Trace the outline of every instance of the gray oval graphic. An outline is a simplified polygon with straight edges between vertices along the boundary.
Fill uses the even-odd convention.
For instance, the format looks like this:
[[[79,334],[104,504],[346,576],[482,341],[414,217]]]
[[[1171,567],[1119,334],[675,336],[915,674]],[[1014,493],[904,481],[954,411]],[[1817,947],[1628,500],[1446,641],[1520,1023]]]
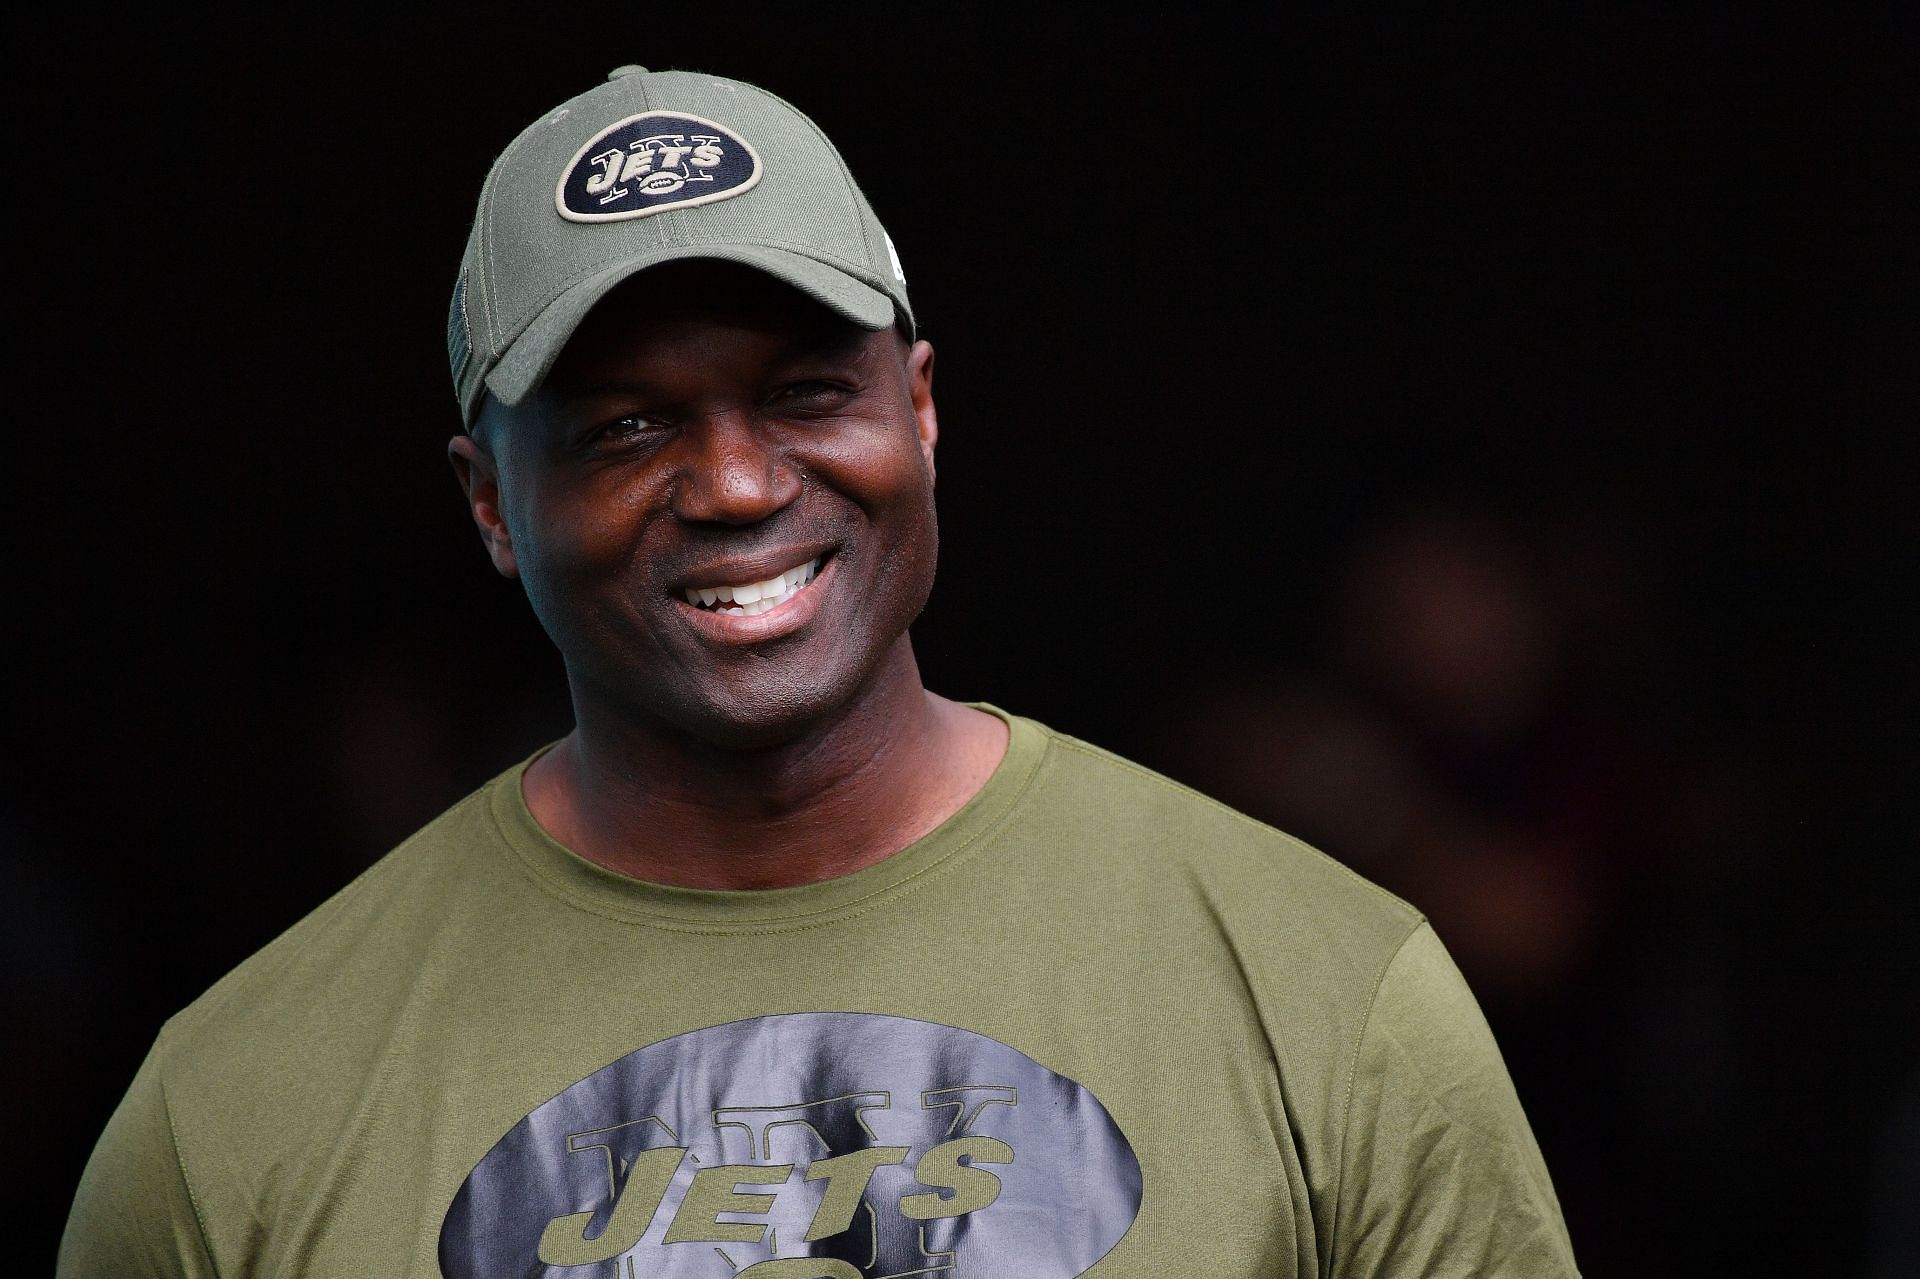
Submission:
[[[802,1013],[768,1016],[706,1028],[643,1047],[578,1081],[522,1118],[477,1164],[450,1205],[440,1235],[439,1262],[446,1279],[884,1279],[909,1275],[959,1279],[1073,1279],[1105,1255],[1131,1227],[1142,1197],[1140,1166],[1124,1135],[1092,1092],[990,1037],[943,1025],[878,1014]]]

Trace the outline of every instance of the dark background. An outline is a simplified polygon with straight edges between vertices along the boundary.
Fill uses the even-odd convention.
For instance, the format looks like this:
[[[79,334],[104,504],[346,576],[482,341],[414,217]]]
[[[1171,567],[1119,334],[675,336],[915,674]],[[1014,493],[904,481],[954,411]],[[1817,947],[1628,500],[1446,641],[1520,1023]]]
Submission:
[[[1367,16],[932,15],[909,8],[563,6],[416,16],[137,17],[79,6],[11,24],[13,357],[7,454],[11,762],[0,793],[11,1201],[27,1225],[22,1270],[47,1262],[84,1156],[162,1020],[443,806],[567,727],[559,664],[517,592],[488,568],[442,456],[457,421],[443,354],[444,313],[474,199],[491,157],[532,117],[626,61],[713,71],[764,84],[810,112],[839,143],[898,245],[940,367],[943,570],[916,641],[933,688],[995,702],[1137,757],[1318,842],[1430,912],[1483,998],[1553,1171],[1587,1273],[1912,1274],[1920,1144],[1914,945],[1911,433],[1917,408],[1915,19],[1892,8],[1813,12],[1729,6],[1513,23],[1419,8]]]

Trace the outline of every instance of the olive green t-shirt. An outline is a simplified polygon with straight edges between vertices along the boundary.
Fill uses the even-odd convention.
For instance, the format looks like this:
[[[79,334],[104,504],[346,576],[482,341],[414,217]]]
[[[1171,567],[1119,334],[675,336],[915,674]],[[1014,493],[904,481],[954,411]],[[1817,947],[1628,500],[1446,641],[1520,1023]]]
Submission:
[[[537,1276],[588,1279],[870,1279],[911,1274],[963,1279],[1163,1279],[1167,1276],[1562,1276],[1576,1273],[1551,1182],[1485,1021],[1441,945],[1415,910],[1308,847],[1141,768],[1025,719],[1012,718],[1009,752],[986,786],[941,827],[882,863],[832,881],[773,891],[725,892],[656,886],[601,870],[552,841],[524,806],[518,765],[453,807],[169,1021],[101,1139],[83,1178],[61,1250],[61,1276]]]

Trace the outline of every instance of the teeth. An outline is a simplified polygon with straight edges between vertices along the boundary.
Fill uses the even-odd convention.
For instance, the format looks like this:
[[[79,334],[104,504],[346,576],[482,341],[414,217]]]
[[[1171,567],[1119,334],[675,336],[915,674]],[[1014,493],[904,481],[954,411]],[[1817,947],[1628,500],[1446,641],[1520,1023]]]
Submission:
[[[732,616],[752,616],[778,607],[811,582],[818,572],[821,560],[815,559],[764,581],[735,586],[688,588],[683,592],[688,603]]]

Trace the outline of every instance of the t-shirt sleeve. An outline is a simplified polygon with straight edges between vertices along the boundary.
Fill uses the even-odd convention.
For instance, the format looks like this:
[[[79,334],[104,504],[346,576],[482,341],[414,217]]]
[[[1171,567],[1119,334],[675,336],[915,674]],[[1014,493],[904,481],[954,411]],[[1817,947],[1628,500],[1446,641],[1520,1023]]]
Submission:
[[[1578,1275],[1560,1208],[1549,1175],[1490,1030],[1454,963],[1430,928],[1422,923],[1406,940],[1383,976],[1357,1050],[1347,1112],[1333,1244],[1333,1273],[1343,1279],[1407,1275],[1552,1278]]]
[[[173,1133],[156,1049],[150,1054],[105,1129],[84,1170],[59,1250],[58,1279],[176,1277],[214,1279],[215,1271],[207,1251]]]

